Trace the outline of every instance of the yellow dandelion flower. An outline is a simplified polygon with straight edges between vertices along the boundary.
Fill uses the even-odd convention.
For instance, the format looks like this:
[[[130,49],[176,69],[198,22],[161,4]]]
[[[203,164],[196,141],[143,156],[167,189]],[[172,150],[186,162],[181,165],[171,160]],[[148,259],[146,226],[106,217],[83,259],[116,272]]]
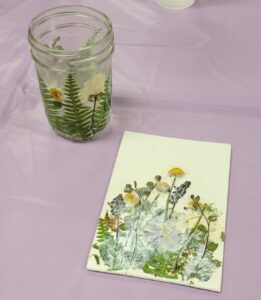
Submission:
[[[166,192],[170,191],[170,187],[168,183],[161,181],[157,183],[156,187],[157,191],[165,193]]]
[[[177,176],[185,174],[184,170],[180,168],[176,167],[172,167],[174,168],[171,168],[168,172],[170,176]]]
[[[129,192],[131,193],[126,193],[125,197],[124,198],[125,202],[129,203],[127,204],[136,205],[140,201],[139,197],[134,194],[135,193]]]
[[[51,97],[56,101],[60,101],[63,95],[63,93],[59,88],[53,87],[51,88],[50,88],[49,92]]]

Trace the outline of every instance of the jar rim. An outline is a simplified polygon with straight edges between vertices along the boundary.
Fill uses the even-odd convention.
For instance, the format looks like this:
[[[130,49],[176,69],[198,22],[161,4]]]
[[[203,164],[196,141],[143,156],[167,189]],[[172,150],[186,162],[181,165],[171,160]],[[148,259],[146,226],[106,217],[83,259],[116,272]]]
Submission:
[[[43,11],[31,20],[28,31],[28,39],[30,44],[32,48],[36,49],[42,52],[61,56],[66,55],[74,55],[77,53],[92,49],[94,47],[96,47],[103,42],[107,40],[111,36],[112,32],[112,25],[111,21],[107,15],[100,11],[94,8],[83,5],[62,5],[64,6],[59,6],[48,9]],[[75,49],[56,49],[49,47],[45,44],[37,40],[34,34],[34,29],[39,25],[53,17],[66,14],[70,14],[78,16],[88,16],[89,14],[82,12],[81,13],[76,11],[78,9],[83,9],[95,13],[103,18],[103,23],[107,26],[107,30],[103,37],[99,40],[93,44],[88,45]],[[58,9],[62,11],[54,12]],[[63,9],[66,9],[69,11],[63,11]],[[70,11],[68,9],[72,9]]]

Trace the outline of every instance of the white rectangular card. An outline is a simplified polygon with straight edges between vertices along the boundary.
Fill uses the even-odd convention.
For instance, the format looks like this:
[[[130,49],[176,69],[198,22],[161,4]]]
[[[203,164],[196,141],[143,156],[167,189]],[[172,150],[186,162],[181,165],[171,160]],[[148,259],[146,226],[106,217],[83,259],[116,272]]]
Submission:
[[[163,137],[131,132],[125,132],[121,144],[97,227],[87,264],[87,269],[95,271],[125,275],[191,286],[220,292],[221,288],[223,257],[230,163],[231,146],[227,144],[204,142]]]

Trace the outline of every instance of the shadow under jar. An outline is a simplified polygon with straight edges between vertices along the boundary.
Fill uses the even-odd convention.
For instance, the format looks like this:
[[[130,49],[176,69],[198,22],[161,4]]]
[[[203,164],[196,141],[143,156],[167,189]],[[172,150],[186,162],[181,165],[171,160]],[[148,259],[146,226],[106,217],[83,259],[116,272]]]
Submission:
[[[105,128],[110,119],[111,107],[112,75],[111,58],[114,48],[114,36],[111,22],[108,17],[101,12],[91,8],[82,6],[62,6],[45,11],[33,19],[30,24],[28,36],[39,82],[40,89],[47,117],[51,126],[58,134],[75,141],[87,141]]]

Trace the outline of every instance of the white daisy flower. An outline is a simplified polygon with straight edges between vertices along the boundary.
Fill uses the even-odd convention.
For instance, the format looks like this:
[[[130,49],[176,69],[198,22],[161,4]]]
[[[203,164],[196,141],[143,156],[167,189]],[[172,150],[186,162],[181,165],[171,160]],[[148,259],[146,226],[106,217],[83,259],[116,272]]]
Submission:
[[[64,100],[64,92],[62,88],[58,85],[57,81],[49,81],[51,82],[47,82],[46,85],[50,95],[53,101],[59,101],[59,102]]]

